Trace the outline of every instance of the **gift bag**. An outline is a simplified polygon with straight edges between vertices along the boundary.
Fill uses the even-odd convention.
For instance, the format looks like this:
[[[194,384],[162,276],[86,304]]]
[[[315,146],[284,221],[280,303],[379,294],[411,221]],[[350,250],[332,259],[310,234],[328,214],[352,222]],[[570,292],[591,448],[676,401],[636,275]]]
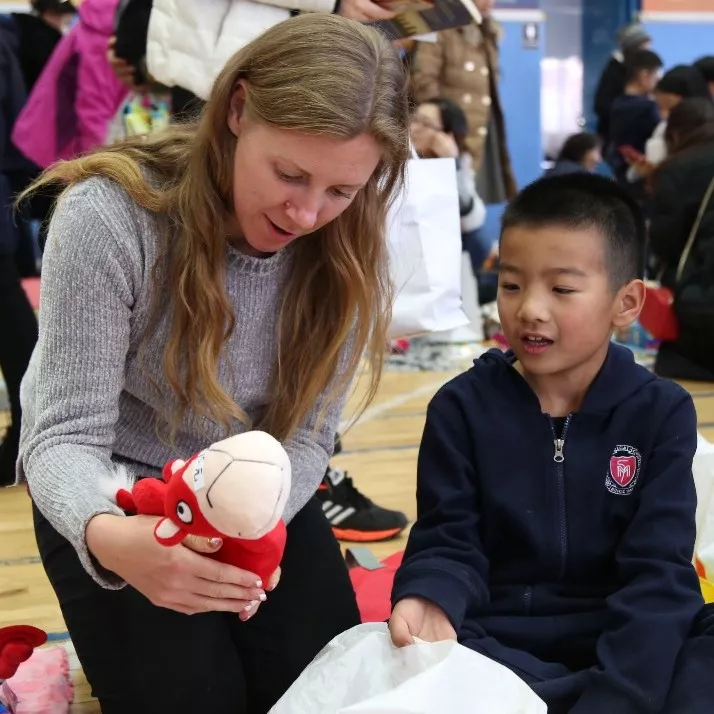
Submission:
[[[693,472],[697,495],[697,502],[696,523],[697,533],[695,547],[695,563],[702,582],[702,591],[707,602],[714,602],[714,446],[700,435],[696,454],[693,463]]]
[[[408,164],[405,189],[388,214],[387,227],[392,280],[395,291],[395,301],[388,337],[392,339],[411,337],[431,332],[450,330],[470,323],[462,308],[461,274],[462,264],[462,251],[460,217],[455,161],[451,159],[411,159]]]
[[[507,668],[453,641],[430,643],[419,642],[409,647],[395,648],[385,623],[359,625],[334,638],[312,662],[269,713],[278,714],[466,714],[546,714],[546,706],[525,683]]]

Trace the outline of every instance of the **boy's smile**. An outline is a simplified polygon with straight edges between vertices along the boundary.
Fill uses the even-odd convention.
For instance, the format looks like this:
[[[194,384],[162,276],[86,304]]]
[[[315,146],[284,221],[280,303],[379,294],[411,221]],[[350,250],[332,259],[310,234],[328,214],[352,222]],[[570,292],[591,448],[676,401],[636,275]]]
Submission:
[[[574,229],[555,224],[542,227],[516,226],[506,229],[501,237],[498,305],[503,331],[522,367],[525,376],[538,393],[536,383],[549,391],[561,384],[569,391],[580,386],[584,392],[601,367],[607,352],[613,328],[629,324],[636,318],[640,303],[634,295],[638,292],[637,281],[630,282],[617,291],[613,290],[605,257],[605,239],[596,229],[587,227]],[[551,380],[557,376],[557,384]]]

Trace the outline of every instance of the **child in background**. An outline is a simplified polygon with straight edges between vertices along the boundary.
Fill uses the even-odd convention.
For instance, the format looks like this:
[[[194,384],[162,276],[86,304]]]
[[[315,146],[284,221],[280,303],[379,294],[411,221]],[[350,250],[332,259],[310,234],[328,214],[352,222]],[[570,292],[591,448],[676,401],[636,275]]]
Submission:
[[[613,102],[610,118],[610,141],[607,153],[607,158],[618,180],[627,185],[626,173],[630,162],[623,155],[622,148],[644,154],[647,140],[652,136],[661,119],[658,107],[652,96],[658,81],[663,63],[658,55],[648,50],[640,50],[629,55],[626,61],[626,83],[624,93]]]
[[[113,31],[114,13],[119,0],[84,0],[78,10],[80,21],[63,37],[43,71],[15,125],[12,137],[15,144],[24,155],[43,169],[60,160],[70,159],[102,146],[106,140],[110,122],[128,94],[128,89],[119,82],[107,60],[107,42]]]
[[[554,165],[547,171],[547,175],[559,175],[586,172],[590,173],[596,171],[602,161],[600,137],[594,134],[583,132],[569,136],[564,143]]]
[[[696,497],[691,467],[697,444],[697,421],[692,398],[681,386],[661,379],[635,363],[631,351],[610,341],[612,330],[635,322],[645,298],[642,270],[646,226],[635,203],[614,181],[591,174],[546,177],[524,189],[503,215],[500,251],[499,313],[512,351],[491,350],[439,391],[429,405],[418,461],[418,514],[393,589],[390,628],[395,645],[409,645],[415,636],[428,641],[454,639],[515,671],[546,702],[549,714],[710,714],[714,696],[714,608],[705,606],[693,562]]]

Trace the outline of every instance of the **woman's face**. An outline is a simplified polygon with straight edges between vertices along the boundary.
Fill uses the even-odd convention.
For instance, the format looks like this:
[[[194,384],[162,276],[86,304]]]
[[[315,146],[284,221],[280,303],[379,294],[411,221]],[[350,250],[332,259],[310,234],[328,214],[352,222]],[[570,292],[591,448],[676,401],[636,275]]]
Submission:
[[[439,107],[434,104],[425,103],[418,106],[412,117],[410,129],[411,139],[417,153],[422,156],[429,154],[432,146],[435,134],[443,130],[441,119],[441,113]]]
[[[242,107],[232,111],[228,124],[237,139],[234,159],[233,190],[234,209],[238,225],[237,232],[254,254],[275,253],[300,237],[314,232],[335,219],[348,208],[361,188],[369,181],[382,156],[381,147],[372,136],[365,134],[347,140],[277,128],[257,122],[242,114]]]

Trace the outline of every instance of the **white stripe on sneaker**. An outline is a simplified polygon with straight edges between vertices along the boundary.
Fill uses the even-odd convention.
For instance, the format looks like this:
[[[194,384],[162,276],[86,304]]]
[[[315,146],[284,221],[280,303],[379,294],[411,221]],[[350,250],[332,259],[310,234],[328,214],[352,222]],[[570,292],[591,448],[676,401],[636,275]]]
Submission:
[[[333,519],[339,515],[344,509],[344,507],[338,504],[332,507],[331,509],[326,511],[326,516],[329,521],[333,523]]]
[[[340,514],[335,517],[330,519],[331,525],[336,526],[356,512],[356,509],[352,507],[349,507]]]

